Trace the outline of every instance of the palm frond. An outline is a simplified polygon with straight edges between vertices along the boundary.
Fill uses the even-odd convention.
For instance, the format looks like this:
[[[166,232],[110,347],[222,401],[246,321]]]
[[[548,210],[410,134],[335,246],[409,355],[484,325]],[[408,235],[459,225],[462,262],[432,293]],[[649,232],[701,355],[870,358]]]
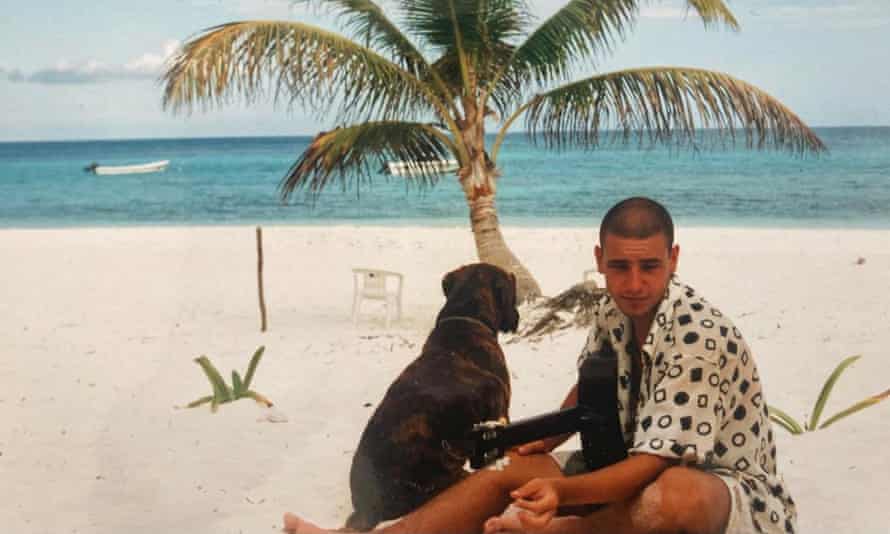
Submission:
[[[429,83],[437,88],[443,102],[447,105],[453,102],[453,94],[449,85],[445,83],[416,46],[392,21],[378,4],[371,0],[314,0],[314,2],[332,9],[347,31],[351,35],[365,46],[375,50],[387,57],[417,78]]]
[[[424,57],[411,41],[388,17],[380,5],[371,0],[307,0],[311,3],[315,3],[330,8],[352,36],[367,47],[371,48],[388,57],[408,71],[419,77],[422,71],[426,70],[428,66]]]
[[[510,43],[523,35],[530,21],[530,15],[524,2],[513,0],[401,0],[400,5],[405,14],[404,19],[407,28],[430,47],[438,52],[439,57],[452,56],[461,70],[463,84],[469,86],[478,86],[489,83],[491,77],[512,55],[514,47]]]
[[[461,43],[459,36],[470,28],[475,22],[474,7],[478,0],[400,0],[399,5],[403,23],[410,33],[423,41],[424,45],[440,53],[453,50]]]
[[[265,92],[270,90],[275,101],[286,98],[289,104],[299,103],[323,115],[336,106],[342,121],[371,117],[386,118],[411,118],[444,111],[436,93],[409,72],[372,50],[335,33],[297,22],[249,21],[225,24],[211,28],[186,43],[181,53],[174,57],[162,77],[164,88],[163,105],[177,111],[184,108],[192,109],[196,104],[219,105],[239,97],[250,103],[266,96]]]
[[[825,150],[824,144],[796,115],[776,99],[754,86],[723,73],[691,68],[669,67],[655,67],[621,71],[595,76],[569,84],[539,95],[530,103],[525,116],[527,129],[532,140],[542,137],[547,145],[559,147],[566,145],[593,147],[599,144],[601,131],[616,128],[625,140],[635,131],[642,142],[646,135],[651,142],[681,144],[695,144],[698,128],[714,128],[733,142],[739,130],[744,131],[747,146],[759,148],[771,146],[800,152]]]
[[[541,85],[563,77],[571,63],[588,59],[596,53],[609,51],[616,40],[622,38],[638,12],[639,0],[571,0],[534,30],[517,49],[508,64],[514,73],[520,73],[522,78],[532,78]]]
[[[706,27],[714,25],[723,24],[729,28],[735,30],[739,30],[739,24],[729,8],[723,0],[687,0],[687,6],[696,11]]]
[[[519,45],[498,74],[492,77],[494,86],[489,88],[496,107],[503,116],[522,96],[522,91],[527,88],[530,82],[535,82],[540,87],[565,79],[575,65],[593,61],[596,57],[610,54],[615,43],[623,39],[638,17],[641,0],[571,0],[541,24]],[[732,29],[738,29],[738,24],[731,12],[722,0],[687,0],[687,6],[697,12],[706,27],[721,23]]]
[[[422,161],[443,159],[449,155],[458,155],[458,150],[450,138],[430,124],[391,121],[381,121],[353,125],[318,134],[296,162],[290,168],[280,184],[281,198],[285,202],[296,189],[304,189],[311,195],[316,195],[334,179],[340,180],[344,187],[370,180],[374,172],[389,160],[410,161]],[[422,184],[432,184],[438,179],[436,174],[420,174],[414,178]]]

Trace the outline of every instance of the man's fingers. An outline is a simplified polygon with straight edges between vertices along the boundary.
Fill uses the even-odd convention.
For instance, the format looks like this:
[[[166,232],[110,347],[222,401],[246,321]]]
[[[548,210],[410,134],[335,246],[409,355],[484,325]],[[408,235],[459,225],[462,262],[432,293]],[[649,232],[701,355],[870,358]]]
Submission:
[[[539,488],[522,486],[523,487],[513,491],[510,496],[516,503],[522,503],[522,507],[527,509],[543,498]]]
[[[537,486],[535,485],[533,480],[514,490],[510,494],[511,498],[516,500],[523,499],[530,497],[535,494],[537,490]]]
[[[536,514],[541,514],[554,509],[546,500],[538,499],[518,499],[513,503],[524,510],[532,512]]]
[[[544,444],[541,440],[524,444],[519,446],[517,450],[520,455],[527,455],[542,452],[545,450]]]
[[[539,514],[555,510],[558,506],[558,502],[549,492],[541,491],[536,491],[531,494],[514,498],[514,504],[520,508],[534,513]]]

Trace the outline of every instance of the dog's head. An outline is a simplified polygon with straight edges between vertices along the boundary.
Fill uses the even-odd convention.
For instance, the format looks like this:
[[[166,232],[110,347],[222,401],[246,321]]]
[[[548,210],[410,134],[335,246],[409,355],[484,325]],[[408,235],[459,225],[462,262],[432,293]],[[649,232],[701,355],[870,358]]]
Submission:
[[[442,286],[447,302],[440,313],[439,318],[460,315],[469,316],[484,322],[496,331],[515,332],[518,326],[519,316],[516,306],[516,276],[493,265],[485,263],[476,263],[461,267],[448,273],[443,277]]]

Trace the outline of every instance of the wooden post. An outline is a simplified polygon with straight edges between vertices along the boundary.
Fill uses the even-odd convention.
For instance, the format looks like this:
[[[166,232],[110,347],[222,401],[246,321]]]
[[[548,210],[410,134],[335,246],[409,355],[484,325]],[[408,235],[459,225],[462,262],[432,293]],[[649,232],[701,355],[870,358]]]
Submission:
[[[261,332],[265,332],[267,329],[267,321],[263,282],[263,260],[262,237],[262,231],[259,225],[256,229],[258,262],[257,266],[258,272],[258,282],[259,302],[261,317]]]

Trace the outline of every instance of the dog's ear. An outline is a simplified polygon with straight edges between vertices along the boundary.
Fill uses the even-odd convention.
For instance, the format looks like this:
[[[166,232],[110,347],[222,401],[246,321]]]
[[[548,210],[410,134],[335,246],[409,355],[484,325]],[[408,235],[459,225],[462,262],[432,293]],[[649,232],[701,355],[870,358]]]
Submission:
[[[444,295],[447,297],[449,293],[453,287],[456,279],[456,271],[451,271],[444,276],[442,280],[442,287]]]
[[[495,288],[496,297],[500,319],[500,330],[504,332],[516,332],[518,327],[519,315],[516,309],[516,276],[512,273],[506,273],[507,277],[499,276],[496,277]]]

